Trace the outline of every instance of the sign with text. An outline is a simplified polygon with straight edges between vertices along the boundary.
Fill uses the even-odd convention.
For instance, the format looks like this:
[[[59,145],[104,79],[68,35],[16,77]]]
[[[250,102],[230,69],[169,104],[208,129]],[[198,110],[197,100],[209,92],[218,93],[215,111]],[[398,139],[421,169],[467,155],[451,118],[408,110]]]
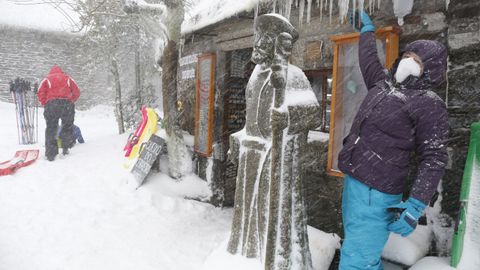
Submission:
[[[212,151],[212,133],[213,125],[214,103],[215,72],[215,54],[205,54],[198,57],[196,77],[196,95],[195,118],[195,140],[194,151],[203,156],[210,156]]]
[[[138,187],[142,185],[150,171],[153,164],[161,152],[165,142],[164,139],[153,134],[147,142],[141,148],[139,157],[133,168],[131,172],[134,176],[137,182]]]

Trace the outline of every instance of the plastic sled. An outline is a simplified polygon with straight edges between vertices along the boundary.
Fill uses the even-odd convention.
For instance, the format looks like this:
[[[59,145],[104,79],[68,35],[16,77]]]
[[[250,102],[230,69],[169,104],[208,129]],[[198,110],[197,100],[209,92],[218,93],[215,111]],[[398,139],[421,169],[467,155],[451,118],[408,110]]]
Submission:
[[[28,166],[32,163],[38,158],[39,154],[39,150],[35,149],[31,149],[33,150],[23,150],[17,151],[12,159],[7,161],[3,162],[0,163],[0,176],[13,174],[15,171],[22,167]]]

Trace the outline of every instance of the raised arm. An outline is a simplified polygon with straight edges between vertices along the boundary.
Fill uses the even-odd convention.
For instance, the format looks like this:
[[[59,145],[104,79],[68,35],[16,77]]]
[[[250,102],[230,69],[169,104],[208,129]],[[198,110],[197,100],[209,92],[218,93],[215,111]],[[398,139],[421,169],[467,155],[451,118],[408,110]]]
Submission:
[[[375,33],[374,35],[375,27],[368,14],[364,12],[356,12],[355,18],[351,14],[350,21],[357,31],[361,31],[358,53],[360,67],[367,89],[370,90],[377,82],[385,79],[386,75],[378,57],[377,51]]]
[[[376,40],[374,32],[365,32],[360,35],[359,50],[359,63],[363,78],[368,90],[369,90],[378,82],[386,79],[385,69],[382,65],[379,59],[376,46]]]

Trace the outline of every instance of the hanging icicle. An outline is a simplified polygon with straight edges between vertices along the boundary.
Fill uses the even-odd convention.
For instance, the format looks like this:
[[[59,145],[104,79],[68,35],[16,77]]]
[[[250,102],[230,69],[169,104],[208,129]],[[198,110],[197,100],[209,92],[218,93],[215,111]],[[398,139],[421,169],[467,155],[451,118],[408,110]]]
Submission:
[[[329,22],[331,25],[332,21],[332,17],[333,5],[333,0],[330,0],[329,13]]]
[[[307,24],[310,23],[311,17],[311,12],[312,0],[307,0]]]
[[[277,0],[273,0],[273,2],[272,13],[276,13],[276,8]]]
[[[355,16],[358,14],[356,14],[357,4],[356,0],[353,0],[352,6],[353,20],[353,21],[357,21],[356,20]]]
[[[304,11],[305,7],[305,0],[300,0],[299,5],[299,26],[302,26],[303,22]]]
[[[398,23],[401,27],[404,23],[404,19],[403,18],[407,15],[411,13],[413,5],[413,0],[393,0],[394,13],[395,15],[398,19]]]
[[[358,0],[358,5],[359,13],[360,13],[364,12],[365,0]]]
[[[340,0],[338,1],[339,9],[339,14],[340,20],[343,25],[344,21],[344,20],[347,16],[349,8],[349,5],[350,1],[348,0]],[[353,4],[354,2],[353,10],[355,10],[355,0],[354,0]]]
[[[320,4],[320,22],[322,22],[323,18],[323,8],[324,0],[319,0]]]

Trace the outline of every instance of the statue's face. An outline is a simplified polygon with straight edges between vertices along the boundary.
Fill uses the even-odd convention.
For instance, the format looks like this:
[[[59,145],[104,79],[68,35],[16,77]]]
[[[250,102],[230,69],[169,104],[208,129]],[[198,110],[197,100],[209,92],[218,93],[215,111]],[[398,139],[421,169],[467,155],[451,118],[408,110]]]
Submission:
[[[266,32],[256,32],[255,35],[255,39],[253,51],[252,56],[252,61],[256,64],[266,64],[271,63],[274,56],[275,37],[273,34]]]

